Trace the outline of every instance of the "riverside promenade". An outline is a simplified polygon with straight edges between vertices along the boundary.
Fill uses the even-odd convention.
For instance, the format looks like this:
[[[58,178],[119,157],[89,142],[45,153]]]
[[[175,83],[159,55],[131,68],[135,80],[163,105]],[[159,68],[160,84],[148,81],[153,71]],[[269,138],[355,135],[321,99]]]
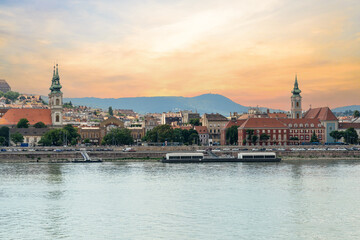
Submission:
[[[165,156],[166,153],[173,152],[189,152],[204,151],[207,147],[193,146],[163,147],[152,147],[138,146],[132,148],[134,152],[125,152],[121,150],[124,148],[118,148],[103,150],[100,148],[86,148],[86,151],[91,158],[100,158],[104,161],[158,161]],[[82,158],[80,149],[71,148],[71,150],[64,148],[49,148],[36,151],[28,149],[20,151],[13,151],[20,148],[14,148],[10,151],[6,151],[0,152],[0,162],[46,162],[50,163],[63,162],[69,162],[76,158]],[[355,160],[360,160],[360,150],[340,150],[346,148],[327,148],[330,150],[317,150],[320,148],[305,148],[288,146],[284,148],[279,148],[280,150],[273,149],[283,161],[306,160],[315,160],[322,159],[337,160],[335,159],[344,160],[348,159]],[[220,147],[212,151],[217,155],[230,155],[236,157],[238,152],[242,152],[246,149],[236,147]],[[250,153],[253,149],[253,148],[245,150]],[[260,151],[260,148],[256,150]]]

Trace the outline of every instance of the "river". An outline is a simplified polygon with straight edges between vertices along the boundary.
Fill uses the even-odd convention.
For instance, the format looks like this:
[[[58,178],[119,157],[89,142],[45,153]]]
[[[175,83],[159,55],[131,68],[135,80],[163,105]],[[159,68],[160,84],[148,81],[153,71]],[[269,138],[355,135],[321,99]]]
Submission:
[[[122,239],[205,239],[287,239],[360,239],[360,161],[332,161],[328,160],[272,163],[261,164],[253,163],[165,164],[155,162],[127,162],[76,164],[0,163],[0,239]]]

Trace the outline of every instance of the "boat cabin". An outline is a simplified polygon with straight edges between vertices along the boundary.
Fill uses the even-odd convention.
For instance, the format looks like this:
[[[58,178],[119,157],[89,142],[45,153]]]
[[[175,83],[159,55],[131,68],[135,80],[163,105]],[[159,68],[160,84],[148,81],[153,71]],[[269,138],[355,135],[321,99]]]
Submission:
[[[238,159],[276,159],[276,153],[274,152],[259,152],[255,153],[238,153]]]
[[[202,153],[167,153],[165,158],[167,159],[165,160],[200,160],[204,158],[204,154]]]

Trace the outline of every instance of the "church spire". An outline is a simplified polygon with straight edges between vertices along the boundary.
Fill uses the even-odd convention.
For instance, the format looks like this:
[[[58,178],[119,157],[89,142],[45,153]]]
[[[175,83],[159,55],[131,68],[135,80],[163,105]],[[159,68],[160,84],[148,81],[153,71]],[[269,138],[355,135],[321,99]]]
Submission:
[[[298,95],[302,92],[301,91],[298,86],[297,75],[296,73],[295,78],[295,80],[294,87],[292,91],[293,95]]]
[[[60,84],[60,80],[58,70],[58,65],[57,63],[55,68],[55,64],[54,66],[53,73],[52,84],[50,88],[51,92],[52,93],[57,92],[61,92],[61,90],[59,90],[63,87]]]

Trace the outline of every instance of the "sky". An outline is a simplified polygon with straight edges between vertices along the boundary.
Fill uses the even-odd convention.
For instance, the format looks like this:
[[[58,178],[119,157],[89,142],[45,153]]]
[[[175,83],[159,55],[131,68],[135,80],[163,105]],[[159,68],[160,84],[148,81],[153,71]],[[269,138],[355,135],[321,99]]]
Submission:
[[[333,107],[360,104],[360,0],[354,0],[266,0],[239,1],[187,0],[166,0],[80,1],[72,0],[52,1],[48,0],[38,1],[0,0],[0,79],[6,79],[14,91],[47,95],[50,87],[54,62],[59,63],[59,71],[64,97],[89,97],[112,98],[150,96],[181,96],[190,97],[208,93],[221,94],[242,105],[249,106],[259,106],[289,110],[291,91],[297,74],[303,100],[303,108],[326,106]]]

